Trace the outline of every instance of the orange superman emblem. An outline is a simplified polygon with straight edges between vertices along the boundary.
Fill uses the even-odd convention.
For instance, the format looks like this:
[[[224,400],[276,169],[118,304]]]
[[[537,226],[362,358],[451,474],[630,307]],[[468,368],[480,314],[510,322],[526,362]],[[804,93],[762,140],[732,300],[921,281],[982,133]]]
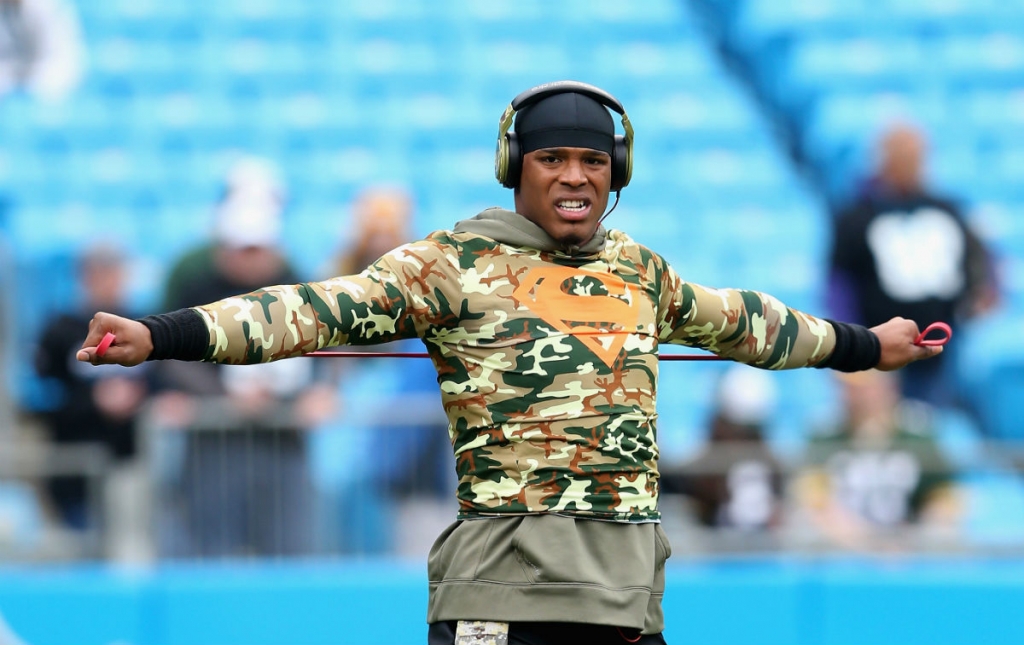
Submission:
[[[640,315],[640,306],[635,293],[626,282],[617,276],[566,267],[535,267],[527,273],[513,293],[513,297],[557,330],[575,337],[611,368],[621,351],[628,333],[636,328]],[[572,289],[588,278],[602,285],[606,294],[574,293],[566,290],[566,284]]]

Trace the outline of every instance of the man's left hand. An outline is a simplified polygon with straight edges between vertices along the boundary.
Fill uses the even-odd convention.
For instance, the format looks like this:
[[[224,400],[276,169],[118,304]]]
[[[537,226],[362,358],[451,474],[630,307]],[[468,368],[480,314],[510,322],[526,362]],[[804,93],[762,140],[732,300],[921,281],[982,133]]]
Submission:
[[[918,326],[914,321],[899,317],[895,317],[880,325],[871,328],[878,338],[881,344],[881,354],[877,369],[884,371],[889,371],[901,368],[911,362],[936,356],[943,351],[943,346],[924,346],[916,345],[915,341],[920,333]]]

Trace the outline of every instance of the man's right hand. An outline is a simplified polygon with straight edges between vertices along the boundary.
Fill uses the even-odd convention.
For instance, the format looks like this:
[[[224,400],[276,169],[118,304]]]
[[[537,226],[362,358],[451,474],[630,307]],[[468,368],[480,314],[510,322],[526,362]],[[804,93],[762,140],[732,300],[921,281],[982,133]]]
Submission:
[[[97,365],[102,364],[117,364],[125,366],[135,366],[145,361],[153,350],[152,338],[149,329],[140,322],[100,311],[91,319],[87,336],[76,356],[77,360]],[[107,332],[114,334],[115,339],[102,357],[97,354],[97,347]]]

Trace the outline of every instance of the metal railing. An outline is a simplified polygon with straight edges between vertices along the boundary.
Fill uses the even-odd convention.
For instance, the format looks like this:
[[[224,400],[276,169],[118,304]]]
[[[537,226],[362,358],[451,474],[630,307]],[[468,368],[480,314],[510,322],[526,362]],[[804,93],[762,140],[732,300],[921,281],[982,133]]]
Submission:
[[[116,512],[105,500],[111,460],[105,447],[91,444],[55,445],[33,442],[8,440],[0,443],[0,560],[62,560],[99,559],[108,557],[107,542],[111,511]],[[47,497],[44,491],[47,481],[58,477],[82,478],[86,494],[84,527],[77,529],[68,528],[55,519],[52,507],[44,501]]]
[[[202,401],[188,430],[171,428],[148,411],[139,426],[141,448],[137,462],[117,465],[101,447],[0,442],[0,560],[105,559],[140,563],[166,558],[269,558],[319,556],[360,557],[423,557],[439,530],[455,519],[454,477],[447,435],[438,425],[423,425],[415,404],[367,408],[338,427],[324,430],[292,430],[294,411],[283,405],[253,421],[215,398]],[[819,515],[803,501],[800,488],[809,466],[802,458],[774,458],[778,484],[769,492],[772,522],[709,522],[702,518],[700,497],[669,481],[709,478],[726,487],[738,464],[763,461],[765,452],[742,444],[706,446],[699,459],[661,463],[663,523],[678,557],[781,554],[814,557],[837,552],[1019,555],[1024,553],[1024,445],[978,441],[968,454],[951,455],[952,488],[956,496],[955,515],[945,522],[913,521],[858,527],[855,540],[844,541],[829,523],[839,516]],[[4,521],[3,486],[30,490],[36,501],[45,499],[44,483],[49,477],[82,476],[87,483],[91,522],[84,532],[63,528],[44,510],[44,522],[28,542],[12,538],[16,531]],[[764,501],[765,483],[746,498]],[[325,433],[333,433],[336,443],[324,442]],[[329,464],[332,474],[325,474],[320,462]]]

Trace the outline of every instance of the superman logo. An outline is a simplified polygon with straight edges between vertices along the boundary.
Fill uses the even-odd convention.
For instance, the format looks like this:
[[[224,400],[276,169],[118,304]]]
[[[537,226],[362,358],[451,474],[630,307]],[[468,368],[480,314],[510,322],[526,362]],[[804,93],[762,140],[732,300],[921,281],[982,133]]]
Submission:
[[[640,306],[635,293],[626,282],[617,276],[566,267],[537,267],[530,270],[521,280],[513,294],[515,299],[557,330],[575,337],[611,368],[623,348],[627,334],[636,329],[640,316]]]

